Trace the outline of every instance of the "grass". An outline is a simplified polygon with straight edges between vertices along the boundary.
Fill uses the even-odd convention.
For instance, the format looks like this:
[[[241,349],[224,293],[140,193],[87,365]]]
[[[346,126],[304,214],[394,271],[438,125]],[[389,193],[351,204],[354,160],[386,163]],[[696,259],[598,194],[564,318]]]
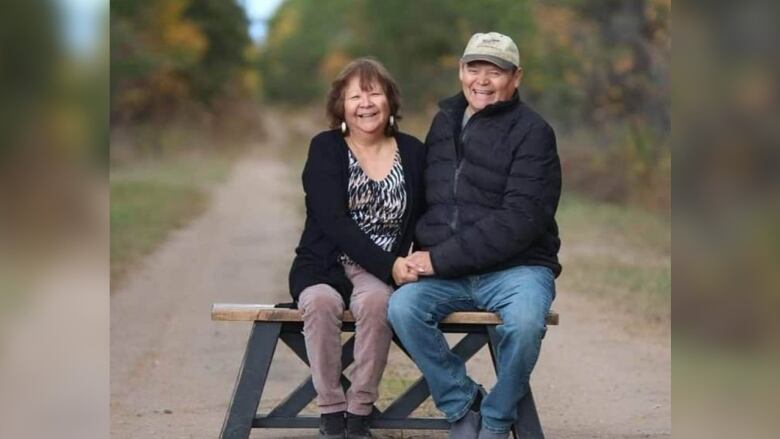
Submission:
[[[413,385],[421,375],[419,370],[396,345],[392,345],[390,349],[389,362],[384,372],[379,389],[379,398],[376,404],[380,409],[384,410],[400,395]],[[440,417],[442,413],[437,410],[430,396],[413,412],[414,416],[427,417]]]
[[[110,208],[111,242],[110,249],[112,285],[121,280],[124,273],[165,239],[170,231],[183,225],[206,209],[209,197],[208,188],[228,174],[230,159],[214,156],[168,158],[153,162],[148,161],[123,165],[112,169],[110,180],[111,204]]]
[[[558,283],[559,289],[594,295],[607,300],[633,314],[650,320],[667,322],[670,316],[671,292],[671,227],[669,218],[637,208],[592,201],[567,192],[560,205],[557,217],[562,240],[561,261],[564,268]]]

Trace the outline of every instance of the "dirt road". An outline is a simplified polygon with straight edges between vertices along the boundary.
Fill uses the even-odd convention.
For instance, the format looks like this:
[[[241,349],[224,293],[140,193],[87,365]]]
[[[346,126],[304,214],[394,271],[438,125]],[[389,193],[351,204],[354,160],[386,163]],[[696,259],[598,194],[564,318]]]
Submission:
[[[288,300],[285,278],[302,224],[298,172],[268,153],[254,153],[237,163],[228,181],[214,190],[211,208],[187,227],[172,233],[167,241],[122,282],[122,286],[111,296],[111,435],[112,439],[147,438],[217,438],[250,328],[248,324],[209,321],[210,305],[215,302],[271,303]],[[549,329],[532,382],[542,423],[548,438],[671,438],[670,344],[667,331],[633,331],[629,317],[615,313],[607,303],[595,303],[579,291],[559,291],[554,307],[561,315],[561,325]],[[293,354],[281,345],[260,408],[279,400],[307,374]],[[469,370],[489,388],[493,381],[487,351],[469,362]],[[314,430],[254,431],[251,438],[314,438]],[[271,121],[268,143],[282,146],[288,138],[283,124]],[[380,437],[446,437],[446,433],[382,431]],[[388,368],[410,369],[410,365],[394,355]]]

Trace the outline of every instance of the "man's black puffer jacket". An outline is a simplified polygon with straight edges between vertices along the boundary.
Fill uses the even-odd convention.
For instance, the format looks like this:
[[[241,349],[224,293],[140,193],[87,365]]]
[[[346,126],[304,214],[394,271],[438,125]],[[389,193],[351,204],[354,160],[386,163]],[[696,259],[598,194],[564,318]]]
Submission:
[[[561,173],[554,132],[544,119],[521,101],[516,91],[510,100],[488,106],[473,115],[461,131],[461,122],[467,102],[462,93],[441,102],[426,139],[427,159],[425,174],[427,210],[416,226],[416,237],[422,248],[429,250],[435,274],[442,277],[455,277],[501,270],[519,265],[540,265],[550,267],[557,277],[561,270],[557,255],[560,245],[555,215],[561,191]]]

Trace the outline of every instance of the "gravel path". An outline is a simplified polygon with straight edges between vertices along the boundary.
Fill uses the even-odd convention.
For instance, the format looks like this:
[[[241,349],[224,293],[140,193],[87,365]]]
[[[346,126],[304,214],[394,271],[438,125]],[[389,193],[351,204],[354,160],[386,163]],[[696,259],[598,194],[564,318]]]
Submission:
[[[112,439],[147,438],[217,438],[251,326],[247,324],[210,321],[210,305],[215,302],[271,303],[288,300],[286,275],[302,225],[298,176],[300,169],[292,169],[272,154],[253,153],[236,164],[228,181],[215,189],[210,209],[186,228],[173,232],[165,243],[124,280],[111,297],[111,435]],[[580,292],[560,291],[553,306],[561,315],[561,325],[549,329],[532,382],[540,416],[548,438],[671,438],[670,342],[668,332],[634,328],[628,316],[618,314],[605,303],[595,303]],[[280,343],[261,409],[282,398],[307,375],[294,354]],[[482,352],[467,365],[474,376],[489,388],[493,381],[488,352]],[[254,430],[251,438],[315,438],[314,430]],[[267,143],[282,146],[290,138],[280,120],[271,120]],[[447,437],[443,432],[383,431],[379,437]],[[393,353],[388,370],[416,372],[408,361]]]

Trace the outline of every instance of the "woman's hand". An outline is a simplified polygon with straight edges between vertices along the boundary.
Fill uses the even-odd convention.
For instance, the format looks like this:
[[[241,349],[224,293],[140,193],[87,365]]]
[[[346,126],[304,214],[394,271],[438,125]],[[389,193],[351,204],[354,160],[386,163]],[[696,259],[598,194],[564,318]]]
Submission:
[[[430,253],[427,251],[416,251],[408,257],[407,261],[411,263],[411,266],[415,271],[417,275],[428,276],[435,275],[430,257]]]
[[[416,265],[412,263],[405,258],[401,257],[397,257],[394,263],[392,271],[392,275],[395,282],[399,286],[409,282],[414,282],[418,280],[417,270],[415,269]]]

